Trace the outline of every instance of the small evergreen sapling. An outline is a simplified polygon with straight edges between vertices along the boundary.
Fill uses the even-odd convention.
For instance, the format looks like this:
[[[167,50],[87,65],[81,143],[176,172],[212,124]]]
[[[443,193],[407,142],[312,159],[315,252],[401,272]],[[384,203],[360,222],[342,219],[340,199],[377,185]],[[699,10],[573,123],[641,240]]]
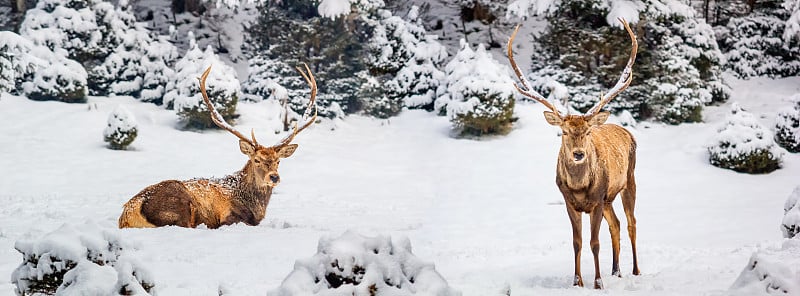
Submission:
[[[129,145],[134,141],[137,135],[137,125],[134,115],[122,106],[118,106],[108,117],[107,126],[104,131],[104,140],[109,144],[109,148],[115,150],[126,150]]]
[[[800,152],[800,94],[798,94],[793,97],[793,106],[778,113],[776,120],[776,129],[775,140],[778,145],[793,153],[797,153]]]
[[[734,103],[731,108],[731,112],[726,119],[724,125],[719,128],[714,144],[708,148],[710,155],[710,163],[715,166],[745,173],[756,174],[769,173],[781,167],[781,155],[775,151],[775,145],[769,130],[762,126],[752,114],[743,110],[738,104]]]
[[[235,75],[235,70],[221,61],[210,46],[204,51],[200,50],[195,41],[192,34],[190,34],[190,49],[175,65],[176,70],[175,79],[167,84],[167,91],[164,97],[164,104],[174,109],[187,128],[201,129],[216,128],[217,126],[211,119],[209,111],[203,102],[199,89],[197,79],[198,73],[202,73],[206,67],[213,65],[215,70],[208,78],[208,96],[216,109],[226,121],[230,122],[236,117],[235,113],[239,95],[239,82]]]
[[[446,86],[447,94],[438,98],[435,104],[435,109],[445,108],[448,116],[456,127],[460,129],[461,135],[472,135],[503,134],[509,132],[513,122],[514,96],[515,91],[513,82],[507,73],[505,68],[492,58],[482,44],[478,46],[477,51],[473,51],[467,43],[462,40],[461,50],[445,68],[447,73]]]

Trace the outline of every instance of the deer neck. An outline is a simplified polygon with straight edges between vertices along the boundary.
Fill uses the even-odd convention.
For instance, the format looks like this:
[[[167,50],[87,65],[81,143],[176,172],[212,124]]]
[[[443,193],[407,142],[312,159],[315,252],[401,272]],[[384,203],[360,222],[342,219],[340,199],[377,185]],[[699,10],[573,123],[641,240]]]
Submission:
[[[234,205],[234,212],[246,223],[252,225],[257,225],[265,217],[267,208],[272,192],[272,187],[264,185],[263,180],[258,180],[251,167],[251,163],[248,161],[244,168],[233,175],[239,181],[235,184],[232,201]]]
[[[590,187],[596,173],[595,168],[597,168],[597,159],[596,154],[593,148],[586,151],[586,161],[579,163],[575,163],[571,158],[569,150],[568,152],[562,145],[562,148],[559,157],[558,172],[562,177],[570,189],[577,190],[586,190]]]

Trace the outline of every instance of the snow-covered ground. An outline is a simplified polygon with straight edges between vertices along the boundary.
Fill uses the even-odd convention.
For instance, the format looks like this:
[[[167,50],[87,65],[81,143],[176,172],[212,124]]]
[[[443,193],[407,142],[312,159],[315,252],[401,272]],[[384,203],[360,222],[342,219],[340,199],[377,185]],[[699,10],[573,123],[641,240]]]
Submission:
[[[349,229],[364,235],[408,237],[416,257],[433,263],[450,285],[467,296],[502,295],[508,287],[513,295],[608,295],[607,291],[571,287],[572,259],[571,232],[562,199],[554,183],[556,155],[560,140],[555,129],[544,122],[541,105],[519,103],[516,112],[520,119],[510,135],[479,140],[452,139],[448,119],[420,111],[405,111],[398,117],[385,121],[353,116],[342,122],[320,124],[298,136],[299,150],[281,165],[282,182],[273,195],[266,219],[258,226],[233,225],[215,230],[168,227],[156,229],[128,229],[119,231],[121,238],[139,247],[135,253],[154,278],[158,295],[261,295],[276,288],[293,269],[294,261],[315,255],[320,236],[338,236]],[[4,94],[0,101],[0,213],[0,295],[14,295],[11,273],[23,260],[14,247],[16,240],[39,237],[67,223],[80,224],[89,219],[113,230],[123,203],[144,187],[165,179],[220,176],[239,170],[245,163],[234,136],[218,130],[200,133],[175,129],[177,117],[170,111],[125,97],[90,98],[88,105],[32,101]],[[708,165],[706,147],[728,108],[728,104],[706,110],[707,123],[672,126],[644,123],[632,130],[638,141],[637,180],[638,241],[641,276],[631,276],[630,241],[622,234],[621,278],[611,277],[610,241],[605,225],[601,233],[601,272],[611,295],[724,295],[742,271],[755,250],[780,248],[783,242],[779,228],[785,200],[800,181],[800,154],[784,154],[783,168],[768,175],[746,175]],[[732,102],[738,102],[771,127],[775,114],[788,95],[800,92],[800,77],[778,80],[735,81]],[[121,104],[136,116],[139,132],[131,152],[105,149],[102,134],[109,112]],[[239,105],[241,116],[237,128],[245,132],[254,127],[262,144],[281,137],[267,133],[267,102]],[[582,262],[585,278],[592,278],[592,257],[586,240]]]

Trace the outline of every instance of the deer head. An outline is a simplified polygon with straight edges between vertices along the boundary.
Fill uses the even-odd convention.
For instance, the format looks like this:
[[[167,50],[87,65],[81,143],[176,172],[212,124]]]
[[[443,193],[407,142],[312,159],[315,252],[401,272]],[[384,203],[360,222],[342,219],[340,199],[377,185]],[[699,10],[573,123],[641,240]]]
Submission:
[[[572,161],[577,164],[583,163],[587,159],[587,154],[591,153],[589,137],[594,127],[604,124],[611,113],[600,111],[609,101],[629,86],[632,80],[632,67],[635,61],[638,45],[635,35],[627,22],[621,18],[619,19],[630,36],[632,47],[628,62],[615,86],[606,94],[601,96],[601,100],[584,114],[576,115],[561,115],[555,106],[548,102],[546,98],[531,88],[529,83],[516,64],[513,57],[512,43],[521,25],[518,25],[508,41],[507,47],[509,60],[521,85],[514,84],[516,88],[521,94],[545,105],[551,111],[545,111],[544,115],[547,122],[562,129],[562,152],[566,152]]]
[[[258,143],[255,137],[253,129],[251,132],[251,137],[247,138],[224,121],[223,117],[218,113],[209,99],[206,90],[206,80],[210,72],[211,66],[206,70],[199,79],[200,81],[200,88],[203,100],[211,114],[212,121],[219,127],[231,133],[239,138],[239,146],[242,153],[249,157],[249,161],[245,167],[247,177],[252,178],[255,183],[268,187],[276,187],[280,182],[280,176],[278,172],[278,167],[281,159],[290,157],[299,145],[291,143],[295,136],[315,122],[317,117],[317,108],[315,102],[317,91],[317,85],[314,77],[307,65],[305,65],[305,73],[302,69],[298,68],[297,69],[311,87],[311,93],[309,103],[303,117],[306,122],[299,128],[296,121],[292,131],[283,139],[277,144],[270,146],[264,146]],[[313,110],[313,115],[309,117]]]

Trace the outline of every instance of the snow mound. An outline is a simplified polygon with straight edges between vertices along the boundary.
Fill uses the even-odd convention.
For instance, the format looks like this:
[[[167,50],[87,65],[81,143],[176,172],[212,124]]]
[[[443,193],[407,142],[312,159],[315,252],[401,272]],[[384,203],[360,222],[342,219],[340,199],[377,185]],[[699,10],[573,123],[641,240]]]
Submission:
[[[800,238],[800,215],[800,186],[797,186],[789,197],[786,201],[784,207],[785,213],[782,222],[781,229],[785,238]]]
[[[746,295],[750,296],[763,295],[800,295],[800,239],[791,239],[785,241],[780,250],[764,250],[756,252],[752,255],[747,265],[731,287],[731,295]]]
[[[88,222],[78,225],[66,224],[38,239],[17,241],[15,247],[23,256],[23,263],[12,272],[12,282],[16,287],[16,294],[23,295],[55,294],[62,295],[148,295],[154,288],[153,280],[146,269],[141,268],[136,259],[132,257],[129,250],[133,248],[121,240],[116,229],[105,229],[92,222]]]
[[[434,265],[422,261],[412,254],[410,242],[406,239],[395,240],[387,236],[367,237],[348,231],[337,238],[325,237],[321,238],[318,245],[318,252],[310,258],[297,261],[293,270],[276,290],[269,292],[268,296],[308,295],[345,296],[390,296],[420,295],[441,296],[461,296],[460,292],[453,290],[435,269]]]

